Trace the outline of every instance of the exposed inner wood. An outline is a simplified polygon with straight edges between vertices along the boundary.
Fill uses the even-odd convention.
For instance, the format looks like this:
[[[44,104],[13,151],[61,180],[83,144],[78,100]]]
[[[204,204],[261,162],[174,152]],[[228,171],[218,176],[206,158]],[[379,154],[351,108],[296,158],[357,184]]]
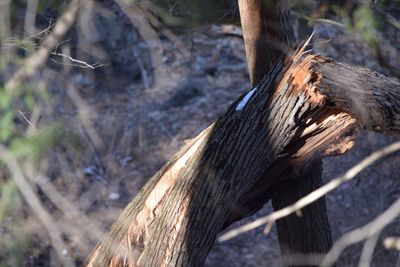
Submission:
[[[290,7],[287,0],[274,0],[270,1],[254,0],[238,0],[239,8],[250,78],[253,87],[257,85],[262,78],[265,72],[273,67],[277,59],[288,51],[290,47],[294,47],[296,43]],[[282,257],[287,257],[286,253],[321,253],[328,252],[332,245],[329,221],[326,217],[327,210],[324,198],[322,198],[304,212],[302,218],[295,218],[289,217],[277,222],[278,230],[278,236]],[[302,182],[282,183],[276,187],[281,188],[272,198],[274,210],[290,205],[297,200],[292,196],[302,196],[310,193],[315,188],[321,185],[322,168],[318,167],[323,164],[319,158],[309,166],[309,170],[291,179],[297,179]],[[237,207],[241,213],[254,211],[253,206],[257,203],[262,206],[269,198],[270,194],[258,191],[258,195],[263,197],[261,202],[240,202]],[[294,76],[302,81],[308,77]],[[307,248],[319,248],[314,251]],[[224,224],[229,226],[229,220]],[[321,217],[327,219],[321,221]],[[284,229],[288,225],[292,226],[288,228]],[[298,229],[305,229],[299,232]]]
[[[297,57],[301,50],[287,59],[278,61],[275,66],[263,79],[252,96],[241,110],[235,109],[244,96],[240,97],[228,110],[226,114],[201,133],[188,144],[152,178],[122,213],[108,235],[97,247],[88,260],[88,266],[201,266],[222,227],[254,211],[265,203],[265,192],[273,193],[278,179],[289,179],[301,172],[316,159],[334,154],[342,153],[352,145],[353,133],[357,125],[389,133],[399,133],[398,91],[400,87],[399,81],[392,80],[368,70],[335,63],[318,56]],[[386,116],[370,116],[360,115],[359,106],[342,104],[355,100],[354,95],[335,93],[347,90],[348,84],[334,81],[336,70],[344,69],[349,80],[367,77],[369,86],[363,86],[367,81],[354,84],[352,90],[361,96],[360,101],[364,101],[368,111]],[[235,213],[237,205],[253,201],[257,204],[245,213]],[[397,103],[381,104],[382,97],[388,101],[393,101]]]
[[[287,146],[284,157],[280,158],[272,164],[250,190],[242,195],[232,210],[225,224],[225,227],[237,221],[258,211],[268,200],[277,195],[283,190],[278,190],[288,185],[287,180],[292,183],[309,170],[311,165],[318,159],[329,156],[339,155],[344,153],[353,146],[355,135],[354,133],[356,120],[346,113],[338,113],[329,109],[319,108],[310,114],[304,129],[298,133],[298,135],[293,143]]]

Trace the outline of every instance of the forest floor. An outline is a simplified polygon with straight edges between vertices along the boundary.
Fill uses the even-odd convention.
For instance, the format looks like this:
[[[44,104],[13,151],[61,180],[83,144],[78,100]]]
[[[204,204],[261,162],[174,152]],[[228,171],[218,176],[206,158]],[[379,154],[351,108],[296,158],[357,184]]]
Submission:
[[[105,66],[94,71],[56,64],[50,61],[44,73],[49,77],[48,87],[53,96],[51,105],[44,110],[40,124],[44,125],[53,121],[62,121],[64,130],[73,137],[74,143],[65,142],[50,151],[43,164],[46,175],[58,191],[105,231],[125,206],[156,171],[189,139],[193,137],[224,113],[228,106],[243,93],[250,90],[243,43],[239,28],[235,26],[212,26],[180,36],[174,35],[181,43],[162,34],[156,40],[142,40],[139,36],[140,31],[130,26],[128,19],[120,24],[109,25],[109,32],[123,32],[126,43],[134,40],[133,45],[110,49],[100,35],[93,46],[102,47],[108,61]],[[334,240],[351,230],[367,223],[381,213],[400,197],[400,155],[396,154],[362,172],[355,180],[344,185],[327,196],[328,213]],[[266,237],[261,228],[249,232],[230,241],[215,245],[206,261],[206,266],[280,266],[280,253],[275,229]],[[313,40],[314,52],[330,57],[337,61],[367,67],[390,76],[388,70],[381,67],[373,55],[372,51],[358,35],[350,34],[334,25],[315,25],[316,36]],[[328,181],[344,172],[374,150],[393,142],[396,138],[360,131],[354,148],[343,156],[324,159],[324,181]],[[24,216],[31,222],[32,246],[27,252],[25,266],[57,266],[49,239],[33,214],[29,212]],[[396,266],[397,252],[386,250],[382,244],[383,237],[398,235],[400,229],[400,220],[396,220],[382,234],[374,254],[373,266]],[[66,239],[71,249],[65,252],[81,263],[97,242],[71,230]],[[400,62],[400,30],[389,32],[390,38],[383,36],[379,39],[383,53],[394,66]],[[355,245],[345,250],[340,259],[338,266],[353,266],[357,264],[361,251],[361,245]],[[40,195],[57,222],[71,223],[55,204],[50,202],[45,192]],[[146,51],[146,41],[163,57],[153,69],[148,67],[152,54]],[[268,204],[256,214],[230,227],[236,227],[271,212],[272,208]],[[80,46],[76,46],[76,56],[84,55],[89,62],[95,59],[86,52],[79,53]],[[115,34],[116,43],[123,43],[121,35]],[[76,93],[66,93],[72,83]],[[160,74],[154,79],[151,74],[152,70]],[[12,216],[6,224],[14,224]]]

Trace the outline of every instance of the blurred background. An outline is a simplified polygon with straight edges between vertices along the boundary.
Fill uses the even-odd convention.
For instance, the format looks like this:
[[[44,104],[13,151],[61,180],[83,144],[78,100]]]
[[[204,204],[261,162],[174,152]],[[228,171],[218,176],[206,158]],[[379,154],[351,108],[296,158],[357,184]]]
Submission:
[[[237,1],[233,0],[154,0],[150,1],[108,0],[0,0],[0,266],[79,266],[121,211],[153,174],[189,139],[193,137],[224,113],[228,106],[243,93],[250,89]],[[291,0],[298,40],[307,38],[314,30],[313,51],[341,62],[367,67],[391,77],[400,77],[400,1],[342,1]],[[400,154],[394,154],[375,166],[371,166],[352,182],[346,184],[327,196],[328,211],[334,240],[351,230],[366,224],[381,213],[400,197]],[[230,241],[215,245],[206,262],[206,266],[280,266],[280,252],[275,230],[267,236],[257,229]],[[371,152],[397,139],[360,130],[355,147],[344,156],[324,159],[324,181],[341,174]],[[397,218],[379,237],[371,266],[400,266],[398,251],[385,248],[381,242],[385,237],[399,235],[400,222]],[[347,248],[340,257],[338,266],[357,266],[363,243]],[[260,212],[234,225],[240,225],[271,212],[271,207],[268,203]]]

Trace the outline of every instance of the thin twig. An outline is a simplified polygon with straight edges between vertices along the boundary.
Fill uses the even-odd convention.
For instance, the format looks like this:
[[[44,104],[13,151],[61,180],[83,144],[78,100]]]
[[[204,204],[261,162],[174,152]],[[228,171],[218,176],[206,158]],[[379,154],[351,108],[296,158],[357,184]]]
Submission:
[[[25,115],[21,110],[18,110],[18,112],[29,125],[30,126],[31,126],[34,131],[37,132],[37,128],[35,126]]]
[[[81,0],[73,0],[69,5],[67,9],[61,16],[57,21],[51,33],[44,39],[39,48],[39,49],[28,58],[26,60],[22,67],[6,82],[5,87],[7,91],[11,91],[19,86],[27,79],[31,76],[40,68],[45,64],[51,52],[56,46],[59,41],[71,27],[75,21],[78,14],[80,3],[81,5]]]
[[[390,223],[397,217],[400,215],[400,198],[385,211],[376,218],[364,226],[356,229],[344,235],[336,241],[331,249],[325,257],[321,264],[322,267],[326,267],[331,266],[335,263],[338,258],[343,250],[349,246],[356,243],[373,236],[378,234]]]
[[[314,23],[321,24],[328,24],[336,26],[341,28],[345,28],[345,25],[339,22],[328,19],[320,18],[313,18],[306,15],[302,14],[298,12],[292,11],[293,14],[298,17],[302,19],[306,20],[312,24],[316,24]]]
[[[98,242],[104,234],[100,227],[96,221],[90,219],[84,214],[72,203],[61,194],[49,181],[49,179],[43,176],[39,176],[34,180],[37,184],[42,190],[53,204],[63,212],[65,216],[77,226],[81,227],[79,231],[81,235],[81,231],[84,230],[92,240]]]
[[[97,116],[98,112],[92,112],[90,105],[81,97],[78,91],[72,83],[67,87],[67,93],[73,103],[76,107],[78,111],[78,115],[81,122],[88,137],[89,143],[92,145],[94,158],[103,171],[104,170],[102,161],[100,155],[99,151],[105,148],[105,144],[101,136],[98,132],[93,124],[91,117]],[[110,157],[108,161],[110,165],[114,170],[118,169],[118,165],[114,158]],[[103,182],[107,184],[108,183],[106,179],[102,179]]]
[[[400,141],[399,141],[374,152],[357,164],[348,170],[345,174],[334,179],[323,186],[307,195],[296,202],[292,205],[277,211],[267,216],[258,219],[252,222],[227,232],[218,238],[218,242],[223,242],[238,236],[239,235],[266,224],[265,233],[269,232],[272,226],[275,221],[298,211],[335,189],[343,183],[348,181],[355,177],[359,173],[366,168],[378,160],[390,154],[400,150]]]
[[[95,69],[106,65],[104,63],[98,62],[91,64],[88,63],[84,61],[76,59],[72,57],[61,53],[55,52],[51,52],[51,54],[57,56],[65,58],[73,62],[78,64],[71,64],[71,66],[78,66],[76,67]],[[64,64],[66,63],[59,62],[52,59],[52,61],[58,64]]]
[[[104,143],[101,137],[95,128],[90,117],[97,116],[97,112],[92,112],[90,106],[80,95],[78,91],[73,84],[69,84],[69,85],[66,91],[69,97],[77,109],[79,117],[90,139],[90,140],[98,151],[104,147]]]

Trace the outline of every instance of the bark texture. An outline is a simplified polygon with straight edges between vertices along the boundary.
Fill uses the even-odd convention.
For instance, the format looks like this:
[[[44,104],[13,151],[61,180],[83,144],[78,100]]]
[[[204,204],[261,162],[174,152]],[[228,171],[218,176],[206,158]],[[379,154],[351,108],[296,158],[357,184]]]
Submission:
[[[330,61],[318,56],[301,56],[304,52],[300,50],[284,59],[279,59],[273,69],[265,76],[256,89],[242,96],[228,109],[227,113],[196,137],[187,145],[153,177],[125,209],[104,240],[100,242],[88,259],[87,266],[201,266],[223,225],[233,218],[240,218],[240,214],[234,215],[234,207],[240,203],[250,207],[249,201],[260,201],[268,190],[272,194],[282,180],[298,175],[317,159],[334,154],[341,154],[352,145],[352,134],[357,124],[369,128],[369,117],[364,121],[365,116],[358,116],[358,110],[349,105],[345,111],[339,103],[345,103],[355,96],[335,94],[348,88],[348,84],[334,83],[332,79],[339,68],[345,68],[348,79],[355,80],[359,77],[373,77],[368,88],[355,83],[352,88],[360,95],[367,95],[376,100],[363,104],[375,113],[392,115],[374,117],[374,129],[383,129],[387,132],[399,134],[400,118],[397,93],[400,83],[365,69],[357,69]],[[393,95],[391,101],[397,102],[386,105],[378,104],[382,96]]]
[[[270,1],[256,0],[238,0],[243,36],[245,45],[246,55],[249,71],[251,84],[254,86],[261,80],[265,73],[273,67],[276,60],[291,49],[295,43],[295,38],[288,0],[274,0]]]
[[[329,222],[326,209],[325,198],[321,198],[303,209],[299,213],[290,215],[280,220],[276,223],[280,245],[283,266],[315,266],[318,261],[317,254],[326,254],[332,244],[332,240]],[[322,161],[320,160],[312,164],[307,174],[300,177],[296,177],[288,182],[282,182],[279,188],[272,198],[273,208],[277,210],[284,208],[320,187],[322,183],[321,175],[322,171]],[[306,259],[309,264],[299,264],[299,257]]]
[[[270,69],[278,58],[286,53],[296,43],[289,3],[285,0],[264,1],[260,0],[239,0],[239,6],[244,40],[251,84],[255,86],[260,81],[266,70]],[[327,218],[327,210],[324,197],[303,211],[302,217],[289,216],[277,222],[279,241],[283,258],[289,258],[291,254],[327,253],[332,245],[332,241],[329,222]],[[310,165],[309,169],[293,179],[298,179],[298,182],[284,183],[276,188],[280,192],[272,197],[273,208],[276,210],[292,204],[300,198],[320,186],[322,182],[322,161],[318,159]],[[268,195],[266,191],[261,205],[268,201]],[[255,211],[250,207],[242,207],[243,211]],[[293,263],[288,260],[285,266],[289,266]],[[258,194],[262,196],[262,191]]]

